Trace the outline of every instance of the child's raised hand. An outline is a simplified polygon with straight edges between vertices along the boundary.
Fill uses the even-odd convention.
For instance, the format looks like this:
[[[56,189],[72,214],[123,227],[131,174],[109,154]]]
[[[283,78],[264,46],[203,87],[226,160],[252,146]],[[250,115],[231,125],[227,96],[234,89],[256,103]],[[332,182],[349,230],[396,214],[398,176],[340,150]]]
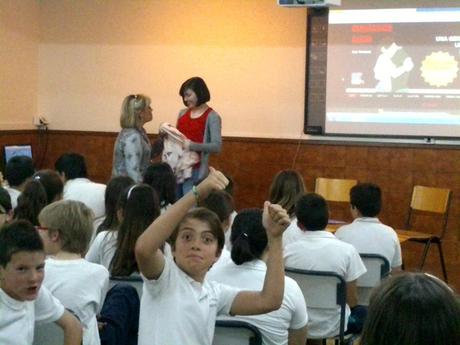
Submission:
[[[264,205],[263,216],[262,220],[264,228],[266,229],[267,235],[273,237],[277,237],[282,236],[283,233],[290,224],[290,219],[288,214],[286,210],[279,205],[275,204],[265,201]]]
[[[211,167],[210,166],[208,175],[197,187],[197,189],[201,198],[206,198],[209,193],[214,190],[223,190],[227,186],[229,182],[227,178],[219,171]]]

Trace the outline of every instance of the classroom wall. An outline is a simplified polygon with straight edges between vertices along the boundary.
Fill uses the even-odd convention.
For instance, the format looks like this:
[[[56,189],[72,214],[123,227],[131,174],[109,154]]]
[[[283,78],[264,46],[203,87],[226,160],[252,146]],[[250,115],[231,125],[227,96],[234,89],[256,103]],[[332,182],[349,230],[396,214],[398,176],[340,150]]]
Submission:
[[[156,133],[160,123],[164,121],[175,123],[178,110],[183,106],[178,91],[182,82],[191,76],[200,75],[208,82],[212,96],[211,104],[223,117],[223,135],[232,136],[285,138],[298,138],[302,132],[304,111],[306,19],[306,8],[290,9],[278,7],[276,0],[188,0],[176,1],[128,0],[106,1],[82,0],[41,0],[40,7],[41,37],[39,49],[38,111],[49,119],[51,129],[99,131],[117,131],[120,108],[123,97],[132,93],[144,93],[151,96],[154,110],[154,120],[145,126],[149,132]]]
[[[38,61],[39,39],[39,6],[37,0],[0,0],[0,7],[0,123],[0,130],[19,129],[32,129],[32,118],[37,112],[38,84]]]

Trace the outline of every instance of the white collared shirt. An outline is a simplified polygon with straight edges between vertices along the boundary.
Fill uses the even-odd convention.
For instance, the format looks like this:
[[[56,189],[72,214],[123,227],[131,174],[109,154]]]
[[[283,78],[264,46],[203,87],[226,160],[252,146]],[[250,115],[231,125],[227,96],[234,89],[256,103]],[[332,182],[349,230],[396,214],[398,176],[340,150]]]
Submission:
[[[289,277],[285,277],[285,284],[284,295],[281,307],[277,310],[266,314],[247,316],[236,316],[232,319],[240,320],[248,322],[254,325],[261,331],[264,345],[288,345],[288,329],[299,329],[303,327],[307,324],[308,319],[304,296],[297,283]],[[262,290],[267,269],[266,263],[261,260],[255,260],[237,265],[230,259],[218,266],[211,269],[206,278],[246,290],[258,291]]]
[[[37,299],[33,301],[19,301],[11,297],[0,288],[0,344],[19,345],[32,344],[33,340],[35,322],[44,323],[48,323],[56,321],[61,318],[64,312],[64,307],[43,285],[39,291]]]
[[[4,189],[9,193],[11,201],[12,209],[15,209],[17,206],[18,202],[18,198],[21,194],[22,193],[18,190],[14,188],[7,186],[5,186]]]
[[[374,254],[379,254],[387,258],[390,263],[391,267],[398,267],[402,265],[401,250],[400,243],[394,229],[381,223],[378,218],[368,217],[361,217],[356,219],[350,224],[344,225],[337,230],[336,237],[352,245],[357,249],[359,253]]]
[[[340,241],[330,232],[323,230],[321,231],[303,231],[299,236],[297,241],[286,246],[284,252],[285,267],[319,271],[332,271],[342,276],[347,283],[355,280],[367,271],[356,249],[350,244]],[[339,331],[339,320],[340,322],[339,308],[330,310],[324,309],[309,308],[307,302],[307,308],[309,317],[308,328],[309,337],[314,338],[323,338],[337,335]],[[350,312],[347,305],[346,316],[346,325]],[[308,295],[305,296],[308,302]]]
[[[299,240],[303,237],[303,231],[298,227],[297,222],[297,218],[293,217],[290,224],[283,234],[283,248],[284,248],[289,244],[294,243]]]
[[[102,231],[96,235],[95,239],[91,244],[87,253],[86,254],[85,259],[90,262],[102,265],[108,270],[110,270],[110,266],[114,255],[116,251],[117,239],[118,235],[118,231],[114,230],[110,230],[108,231]]]
[[[144,282],[140,311],[138,345],[161,345],[190,344],[211,345],[214,333],[216,315],[228,315],[230,311],[233,301],[239,290],[216,282],[211,282],[205,279],[203,283],[197,282],[180,269],[171,258],[165,257],[165,265],[163,271],[157,280],[148,280],[143,276]]]
[[[68,309],[72,310],[78,317],[83,326],[83,345],[99,345],[100,341],[96,316],[101,310],[108,289],[109,281],[109,274],[106,268],[98,264],[91,263],[83,259],[65,260],[57,260],[50,257],[46,259],[45,270],[45,277],[43,283],[56,298]]]
[[[105,193],[106,185],[90,181],[88,178],[77,178],[66,181],[64,186],[63,197],[64,200],[74,200],[79,201],[83,203],[93,211],[95,220],[105,216]]]

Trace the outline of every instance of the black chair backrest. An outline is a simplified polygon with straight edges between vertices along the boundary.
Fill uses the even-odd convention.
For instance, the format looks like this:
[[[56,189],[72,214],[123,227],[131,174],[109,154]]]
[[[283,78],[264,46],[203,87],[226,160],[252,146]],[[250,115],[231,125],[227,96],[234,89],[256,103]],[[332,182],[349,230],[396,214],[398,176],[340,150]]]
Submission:
[[[262,345],[262,336],[260,332],[257,327],[247,322],[242,321],[228,320],[217,320],[216,323],[215,332],[212,345]]]
[[[339,337],[340,345],[344,343],[346,305],[346,282],[342,276],[334,272],[326,271],[316,271],[291,268],[285,268],[286,276],[290,277],[297,282],[303,293],[308,307],[326,309],[333,309],[340,308],[340,318]]]
[[[109,288],[113,287],[115,284],[120,283],[125,283],[130,285],[134,287],[138,294],[140,300],[142,296],[143,285],[143,281],[142,278],[138,275],[133,275],[131,276],[124,277],[120,276],[111,276],[110,279],[109,284]]]
[[[357,279],[358,299],[358,303],[361,305],[368,305],[371,292],[372,289],[380,284],[381,281],[387,277],[390,273],[391,269],[390,264],[387,258],[381,255],[377,254],[368,254],[362,253],[360,256],[367,270],[368,271]]]

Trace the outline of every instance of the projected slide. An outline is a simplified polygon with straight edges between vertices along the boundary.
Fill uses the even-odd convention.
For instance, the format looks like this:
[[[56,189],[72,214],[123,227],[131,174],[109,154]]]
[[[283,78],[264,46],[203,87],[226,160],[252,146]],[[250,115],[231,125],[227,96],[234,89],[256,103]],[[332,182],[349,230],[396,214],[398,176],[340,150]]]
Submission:
[[[439,137],[460,137],[460,9],[445,8],[429,9],[340,10],[332,10],[329,14],[327,70],[326,115],[326,133]]]

